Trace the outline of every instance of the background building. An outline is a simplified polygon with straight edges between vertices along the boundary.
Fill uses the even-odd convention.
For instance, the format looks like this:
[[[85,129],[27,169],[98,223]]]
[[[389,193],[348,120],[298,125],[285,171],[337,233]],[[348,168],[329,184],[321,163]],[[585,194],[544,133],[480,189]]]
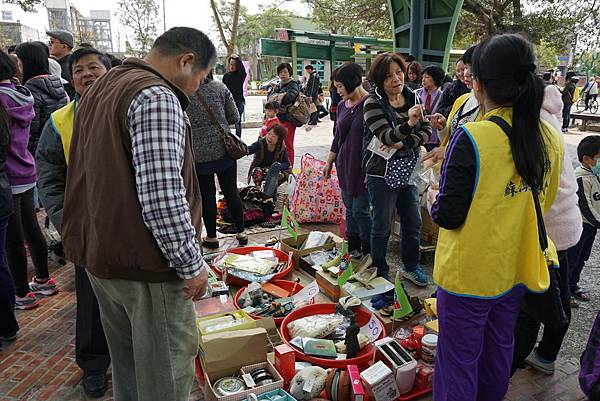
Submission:
[[[48,22],[50,31],[58,29],[67,30],[73,33],[76,45],[83,42],[88,42],[101,51],[109,52],[113,52],[111,21],[111,14],[109,10],[90,10],[90,17],[84,16],[73,4],[68,4],[66,0],[47,0],[46,5],[48,13]]]

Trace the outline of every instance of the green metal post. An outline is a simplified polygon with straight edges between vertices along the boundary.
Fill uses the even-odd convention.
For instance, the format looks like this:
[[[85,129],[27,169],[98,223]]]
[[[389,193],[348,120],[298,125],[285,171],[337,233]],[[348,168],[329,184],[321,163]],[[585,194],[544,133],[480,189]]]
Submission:
[[[292,76],[293,79],[296,79],[297,69],[297,58],[298,54],[297,49],[297,43],[295,39],[293,39],[289,42],[291,42],[292,64],[292,69],[294,72]]]
[[[457,0],[449,30],[445,48],[445,53],[443,61],[443,65],[442,68],[446,71],[448,71],[448,67],[450,56],[450,52],[452,49],[453,38],[454,38],[456,27],[460,14],[464,1],[465,0]]]
[[[333,73],[334,68],[335,70],[336,58],[336,53],[335,42],[331,41],[330,44],[330,80]]]
[[[424,30],[423,32],[425,13],[425,2],[422,0],[411,0],[410,21],[410,52],[417,60],[422,61],[423,39]]]

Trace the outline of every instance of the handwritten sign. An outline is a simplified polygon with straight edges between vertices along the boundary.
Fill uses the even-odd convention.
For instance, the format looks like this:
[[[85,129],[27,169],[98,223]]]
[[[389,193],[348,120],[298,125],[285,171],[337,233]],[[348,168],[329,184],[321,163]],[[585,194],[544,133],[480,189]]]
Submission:
[[[383,330],[382,324],[376,316],[372,313],[371,318],[367,324],[361,328],[359,334],[362,334],[368,336],[371,342],[372,342],[378,339]]]
[[[316,280],[309,284],[296,294],[292,297],[294,303],[298,303],[307,301],[314,298],[319,292],[319,287]]]

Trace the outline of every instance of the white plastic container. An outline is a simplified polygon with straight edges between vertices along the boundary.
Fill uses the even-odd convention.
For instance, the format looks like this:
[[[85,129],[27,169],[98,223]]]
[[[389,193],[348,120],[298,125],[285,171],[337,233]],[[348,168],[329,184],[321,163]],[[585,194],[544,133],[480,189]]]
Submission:
[[[436,350],[437,346],[438,336],[434,334],[428,334],[423,337],[421,342],[422,346],[422,354],[421,356],[424,363],[429,366],[434,366],[435,364]]]

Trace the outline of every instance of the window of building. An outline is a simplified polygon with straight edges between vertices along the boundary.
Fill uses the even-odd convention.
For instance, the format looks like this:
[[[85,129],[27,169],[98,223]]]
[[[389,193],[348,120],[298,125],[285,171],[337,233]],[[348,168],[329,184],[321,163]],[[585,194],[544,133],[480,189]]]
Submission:
[[[321,81],[325,81],[325,62],[321,60],[310,60],[310,64],[314,67]]]

